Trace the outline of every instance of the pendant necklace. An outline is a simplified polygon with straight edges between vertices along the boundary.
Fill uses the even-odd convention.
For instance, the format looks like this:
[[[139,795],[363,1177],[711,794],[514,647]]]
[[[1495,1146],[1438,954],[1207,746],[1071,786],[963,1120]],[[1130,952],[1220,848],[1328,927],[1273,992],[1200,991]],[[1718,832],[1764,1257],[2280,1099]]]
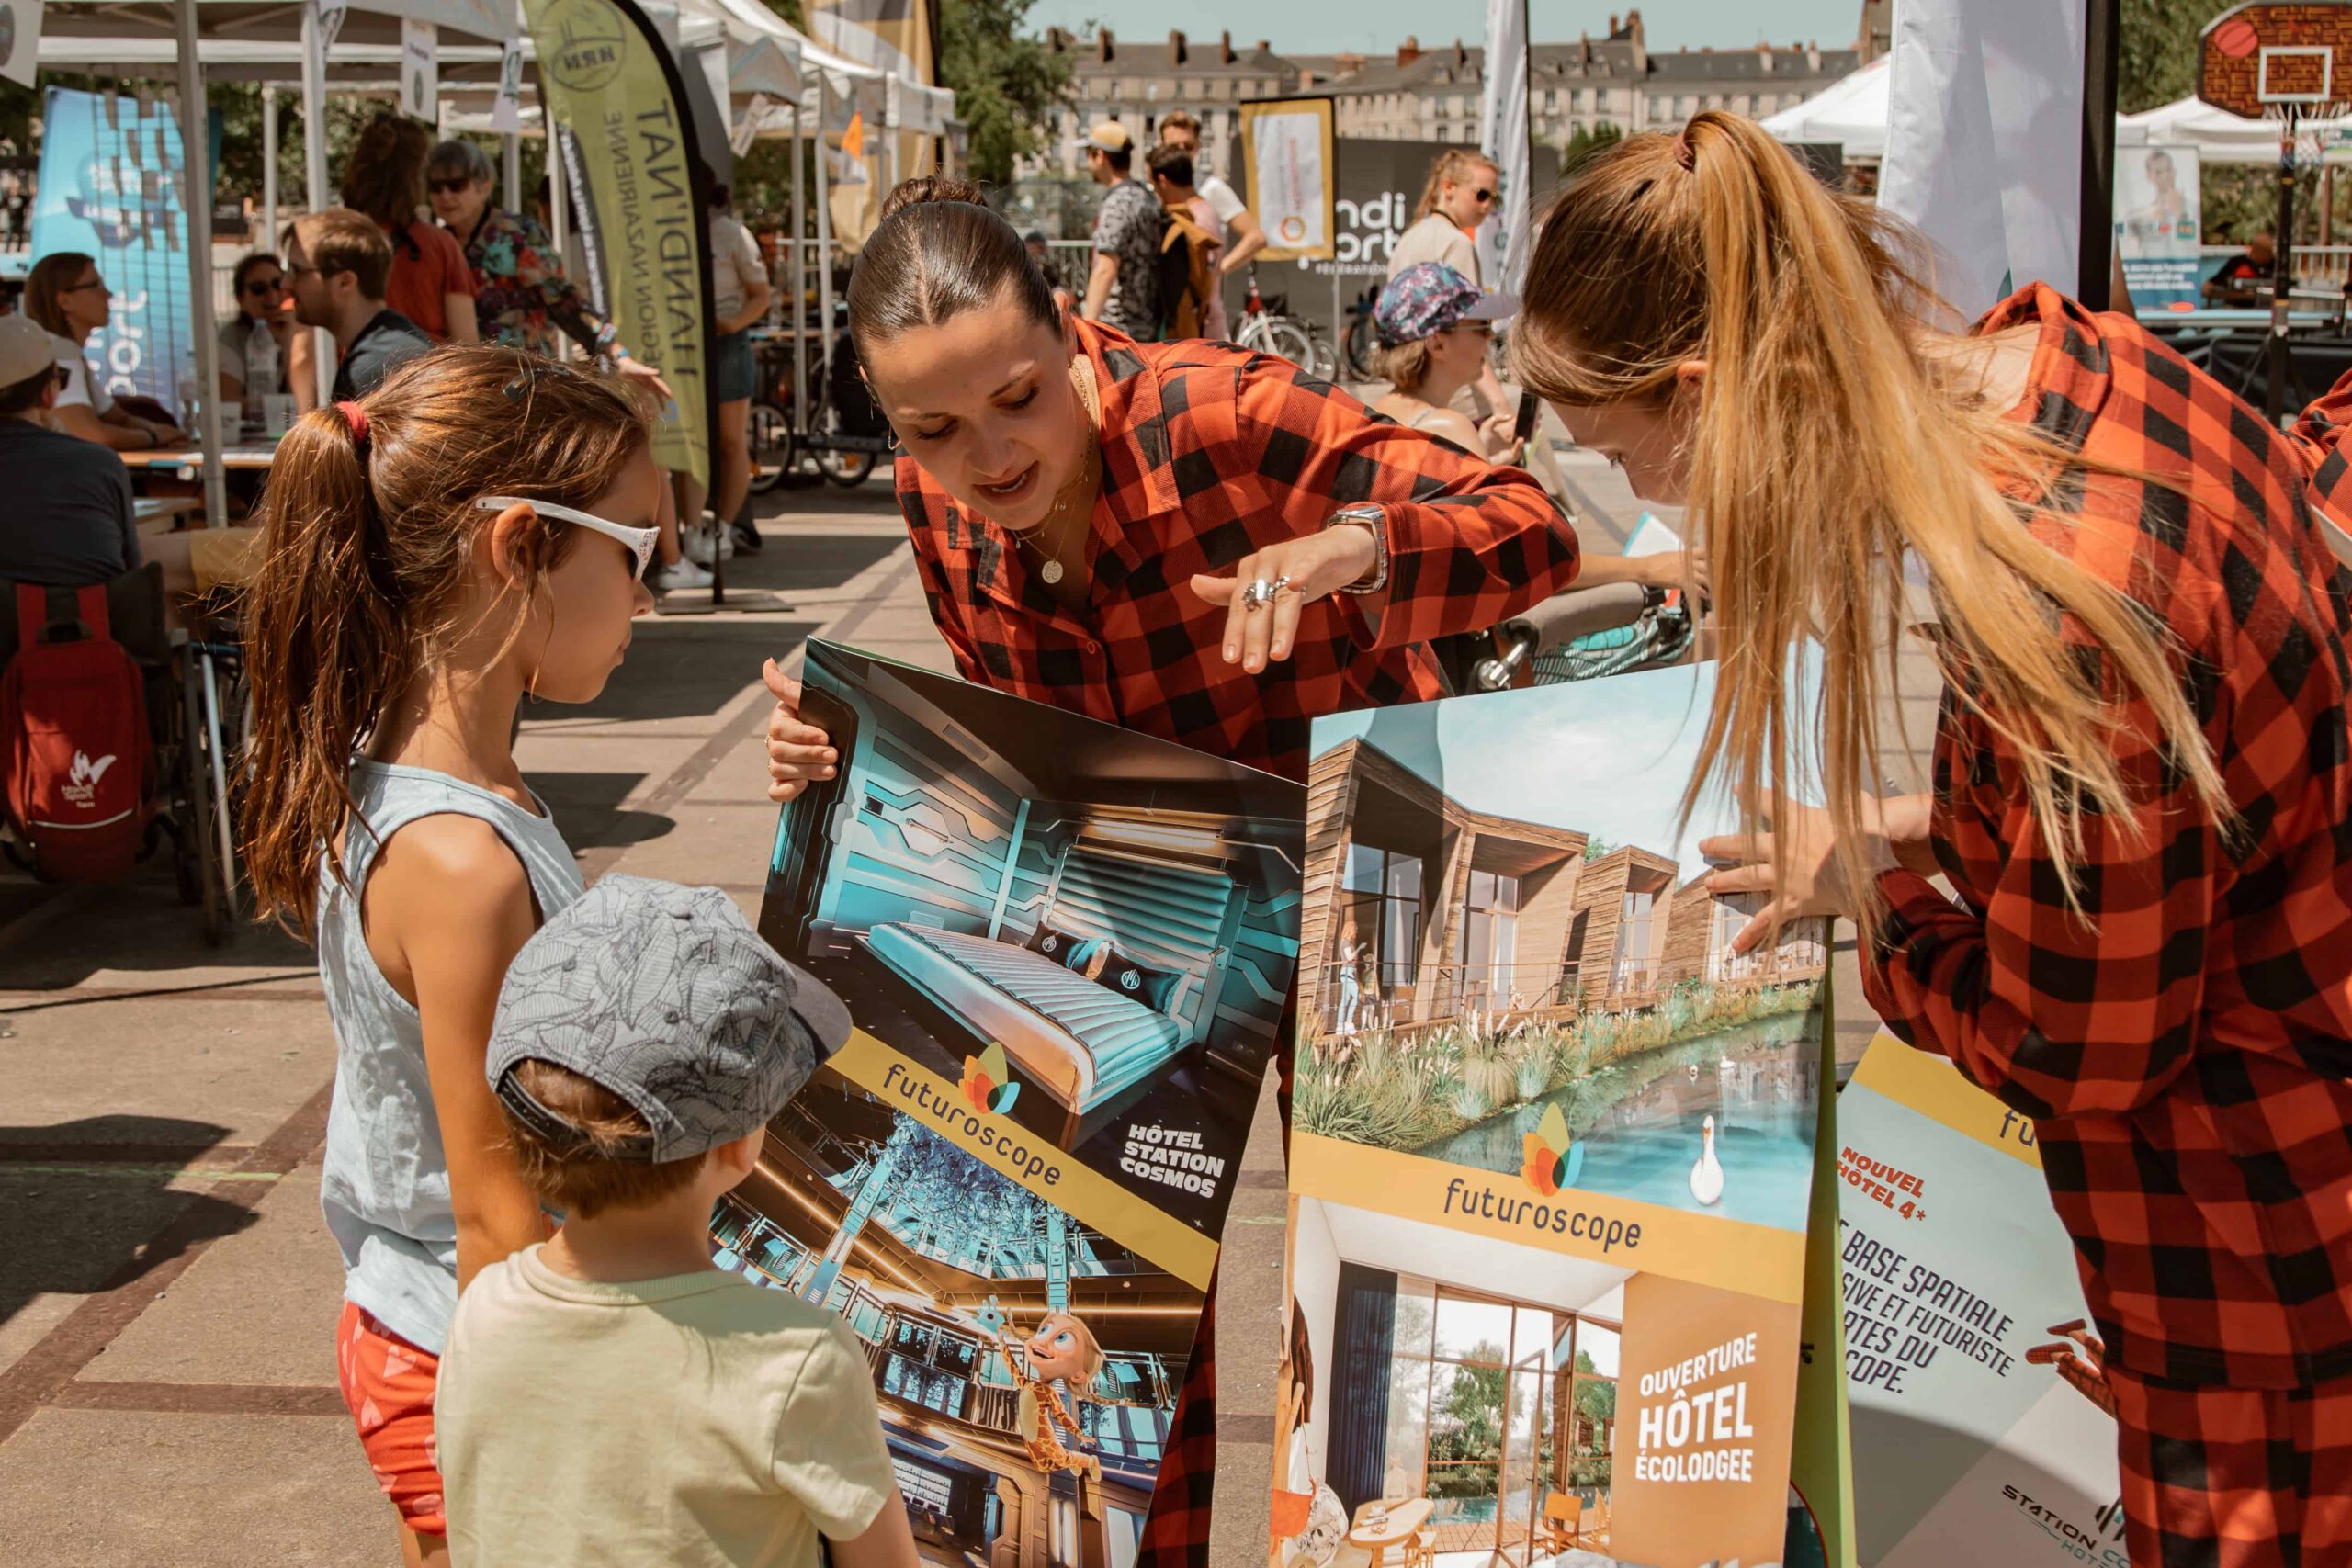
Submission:
[[[1049,545],[1057,537],[1059,526],[1079,497],[1090,513],[1094,495],[1099,490],[1101,468],[1100,442],[1090,444],[1087,461],[1077,477],[1075,491],[1063,492],[1043,525],[1033,531],[1046,536]],[[1038,576],[1048,587],[1059,584],[1067,573],[1064,566],[1053,552],[1029,541],[1027,535],[1017,536],[1040,556]]]

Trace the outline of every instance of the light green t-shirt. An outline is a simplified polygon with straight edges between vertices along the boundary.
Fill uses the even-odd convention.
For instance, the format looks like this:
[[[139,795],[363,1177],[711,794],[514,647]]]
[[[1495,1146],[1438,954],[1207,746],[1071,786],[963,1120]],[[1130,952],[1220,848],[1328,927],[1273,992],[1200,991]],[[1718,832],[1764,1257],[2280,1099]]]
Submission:
[[[440,1368],[435,1416],[453,1564],[502,1568],[514,1563],[737,1565],[816,1568],[820,1534],[846,1540],[863,1533],[897,1492],[866,1363],[856,1340],[835,1314],[718,1269],[624,1284],[582,1281],[554,1272],[535,1246],[480,1272],[459,1300]]]

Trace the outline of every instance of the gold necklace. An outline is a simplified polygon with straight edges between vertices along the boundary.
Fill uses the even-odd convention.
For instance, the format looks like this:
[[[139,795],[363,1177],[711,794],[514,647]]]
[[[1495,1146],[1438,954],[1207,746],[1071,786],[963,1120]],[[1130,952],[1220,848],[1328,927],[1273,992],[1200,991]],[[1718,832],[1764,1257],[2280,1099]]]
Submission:
[[[1039,546],[1029,537],[1032,533],[1045,537],[1047,546],[1058,545],[1062,525],[1070,514],[1084,516],[1091,513],[1093,498],[1099,491],[1102,465],[1100,444],[1098,440],[1090,442],[1087,457],[1070,486],[1058,495],[1045,522],[1037,528],[1014,536],[1040,557],[1039,577],[1049,586],[1057,585],[1067,574],[1057,549]]]

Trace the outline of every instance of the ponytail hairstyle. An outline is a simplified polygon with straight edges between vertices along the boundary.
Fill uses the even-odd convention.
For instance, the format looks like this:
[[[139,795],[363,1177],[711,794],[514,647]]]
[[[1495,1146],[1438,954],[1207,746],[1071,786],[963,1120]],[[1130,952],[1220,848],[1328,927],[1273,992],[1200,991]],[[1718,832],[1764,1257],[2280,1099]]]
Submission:
[[[955,176],[927,175],[901,182],[885,197],[878,224],[861,250],[846,292],[851,333],[862,356],[868,344],[889,341],[914,327],[934,325],[1008,299],[1035,323],[1059,329],[1060,317],[1053,293],[1017,230],[986,205],[979,186]]]
[[[419,671],[431,668],[458,636],[478,536],[496,517],[473,505],[484,494],[512,494],[586,509],[610,491],[650,437],[649,415],[633,394],[615,382],[514,348],[447,345],[401,366],[359,404],[325,407],[303,415],[279,445],[262,506],[263,559],[243,601],[254,712],[242,821],[243,852],[261,912],[306,935],[314,918],[320,861],[345,881],[342,837],[356,805],[346,784],[351,760]],[[579,536],[560,528],[526,538],[522,561],[531,577],[507,590],[526,603]]]
[[[1720,670],[1683,815],[1716,786],[1742,811],[1785,821],[1791,783],[1818,776],[1840,842],[1860,841],[1903,628],[1906,556],[1928,569],[1941,625],[1935,650],[1949,690],[2018,757],[2025,795],[2074,908],[2088,818],[2132,809],[2133,776],[2118,758],[2121,700],[2145,701],[2167,756],[2220,820],[2231,820],[2218,772],[2160,633],[2131,602],[2029,532],[2028,523],[2074,525],[2063,500],[2090,468],[2075,450],[1978,399],[1971,374],[1931,346],[1925,322],[1947,313],[1907,261],[1917,238],[1865,201],[1831,193],[1753,121],[1706,110],[1677,135],[1634,136],[1595,158],[1553,203],[1540,230],[1510,348],[1519,379],[1544,399],[1573,408],[1697,399],[1687,509],[1702,526],[1717,609]],[[1821,691],[1802,700],[1784,682],[1789,654],[1808,637],[1824,649]],[[1882,907],[1874,879],[1843,856],[1847,907],[1868,923]],[[2071,618],[2104,657],[2086,660],[2066,642],[2061,618]],[[1695,393],[1676,374],[1690,359],[1708,367]]]
[[[1473,170],[1483,168],[1494,170],[1499,178],[1499,169],[1493,160],[1474,149],[1457,146],[1446,149],[1432,164],[1413,217],[1416,221],[1434,212],[1443,185],[1450,180],[1457,184],[1467,182]]]

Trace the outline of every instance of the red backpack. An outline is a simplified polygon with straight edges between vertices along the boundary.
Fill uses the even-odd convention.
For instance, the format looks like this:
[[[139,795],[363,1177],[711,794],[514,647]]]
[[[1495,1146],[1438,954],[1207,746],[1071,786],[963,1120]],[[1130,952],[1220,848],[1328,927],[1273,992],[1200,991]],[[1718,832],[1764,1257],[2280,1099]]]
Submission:
[[[51,622],[45,588],[19,583],[16,592],[20,648],[0,678],[0,810],[31,854],[35,873],[45,880],[87,881],[123,876],[132,868],[159,803],[151,785],[153,768],[142,671],[127,649],[111,638],[104,585],[76,591],[77,621]],[[60,641],[56,634],[71,629],[79,634]]]

